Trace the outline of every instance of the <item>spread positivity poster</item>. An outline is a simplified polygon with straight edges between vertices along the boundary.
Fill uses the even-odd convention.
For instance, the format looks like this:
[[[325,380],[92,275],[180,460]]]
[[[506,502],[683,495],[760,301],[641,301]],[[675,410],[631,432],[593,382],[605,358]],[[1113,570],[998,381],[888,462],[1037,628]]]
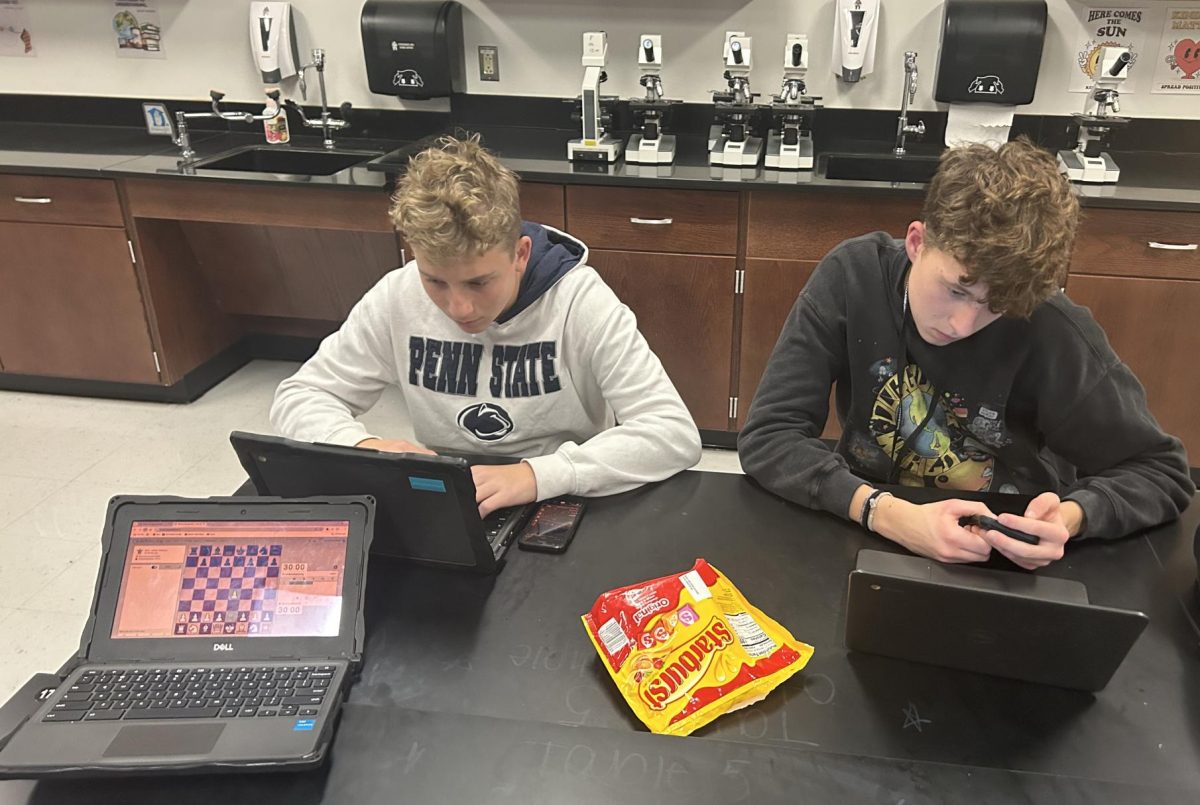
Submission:
[[[1167,8],[1163,32],[1159,48],[1155,55],[1155,68],[1152,92],[1162,94],[1187,94],[1200,97],[1200,6],[1187,8]]]
[[[111,20],[111,28],[115,36],[117,55],[121,57],[142,58],[164,58],[162,50],[162,28],[157,8],[149,5],[145,0],[113,0],[113,8]]]
[[[1126,77],[1131,77],[1137,72],[1139,60],[1144,57],[1148,26],[1152,23],[1144,9],[1132,7],[1094,8],[1086,7],[1080,10],[1081,33],[1074,55],[1069,88],[1071,92],[1086,92],[1092,89],[1101,51],[1104,46],[1118,46],[1130,49],[1131,60]],[[1122,94],[1132,93],[1132,81],[1126,80],[1121,88]]]
[[[0,56],[32,57],[36,56],[28,13],[21,0],[0,0]]]

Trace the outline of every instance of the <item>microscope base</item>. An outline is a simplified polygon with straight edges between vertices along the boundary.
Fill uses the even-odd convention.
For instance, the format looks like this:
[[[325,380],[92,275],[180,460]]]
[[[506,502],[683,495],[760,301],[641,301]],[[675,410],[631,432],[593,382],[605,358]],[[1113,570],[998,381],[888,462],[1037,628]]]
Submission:
[[[1060,171],[1066,175],[1072,181],[1084,183],[1114,183],[1118,181],[1120,173],[1120,169],[1112,158],[1107,152],[1103,152],[1097,157],[1088,157],[1075,150],[1063,150],[1058,153],[1058,164]]]
[[[676,150],[676,135],[661,135],[657,141],[645,140],[641,134],[632,134],[625,155],[627,163],[654,164],[669,164],[674,161]]]
[[[801,137],[796,145],[785,145],[782,141],[782,135],[772,130],[768,138],[765,160],[766,167],[784,170],[811,170],[814,165],[813,144],[811,138]]]
[[[723,134],[711,148],[709,155],[710,165],[736,166],[757,166],[762,156],[763,148],[762,138],[748,137],[743,142],[732,142]]]
[[[608,135],[604,136],[590,144],[585,144],[581,138],[570,140],[567,145],[567,153],[569,161],[602,162],[613,163],[620,157],[623,149],[623,142]]]

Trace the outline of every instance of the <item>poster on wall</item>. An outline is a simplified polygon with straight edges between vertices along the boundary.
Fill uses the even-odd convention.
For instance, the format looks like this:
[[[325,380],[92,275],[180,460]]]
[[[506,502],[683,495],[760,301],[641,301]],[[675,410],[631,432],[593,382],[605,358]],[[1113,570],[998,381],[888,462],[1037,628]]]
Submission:
[[[1075,63],[1072,68],[1069,88],[1070,92],[1086,92],[1092,89],[1101,49],[1106,46],[1122,46],[1130,49],[1131,59],[1126,80],[1120,89],[1123,95],[1134,91],[1130,80],[1137,72],[1139,59],[1144,58],[1149,20],[1144,9],[1135,7],[1089,8],[1080,9],[1082,28],[1081,38],[1075,50]]]
[[[115,36],[118,56],[134,58],[164,58],[162,47],[162,30],[158,9],[144,0],[113,0],[113,15],[111,21],[111,26]]]
[[[1200,6],[1188,8],[1168,8],[1161,42],[1155,57],[1156,64],[1152,92],[1162,94],[1188,94],[1200,97]]]
[[[0,56],[32,57],[36,56],[28,13],[22,0],[0,0]]]

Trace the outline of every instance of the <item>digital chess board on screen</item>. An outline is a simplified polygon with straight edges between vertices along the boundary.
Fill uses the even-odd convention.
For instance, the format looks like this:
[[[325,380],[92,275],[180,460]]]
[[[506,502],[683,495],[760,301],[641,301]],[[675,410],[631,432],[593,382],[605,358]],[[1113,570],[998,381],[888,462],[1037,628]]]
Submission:
[[[233,522],[133,523],[112,637],[179,637],[336,636],[340,622],[348,524],[344,522]]]

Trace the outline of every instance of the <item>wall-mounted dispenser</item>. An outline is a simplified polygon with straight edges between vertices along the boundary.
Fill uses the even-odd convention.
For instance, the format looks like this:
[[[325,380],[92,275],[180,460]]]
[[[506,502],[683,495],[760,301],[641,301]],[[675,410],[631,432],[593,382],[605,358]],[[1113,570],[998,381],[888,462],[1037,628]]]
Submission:
[[[836,0],[832,71],[847,83],[855,83],[873,71],[880,6],[880,0]]]
[[[1047,21],[1046,0],[945,0],[939,55],[935,80],[935,100],[942,102],[985,102],[1011,105],[1028,104],[1033,100],[1039,71]]]
[[[1045,0],[945,0],[934,94],[935,100],[949,104],[945,140],[948,146],[977,142],[997,146],[1007,141],[1016,107],[1034,100],[1047,24],[1047,6]]]
[[[447,96],[466,91],[462,17],[462,6],[457,2],[399,2],[395,0],[367,0],[361,11],[361,34],[370,90],[376,94],[393,95],[407,99],[424,99]]]
[[[296,75],[298,66],[296,37],[291,6],[290,2],[251,2],[249,9],[249,29],[252,51],[264,85],[277,85],[283,80]]]

